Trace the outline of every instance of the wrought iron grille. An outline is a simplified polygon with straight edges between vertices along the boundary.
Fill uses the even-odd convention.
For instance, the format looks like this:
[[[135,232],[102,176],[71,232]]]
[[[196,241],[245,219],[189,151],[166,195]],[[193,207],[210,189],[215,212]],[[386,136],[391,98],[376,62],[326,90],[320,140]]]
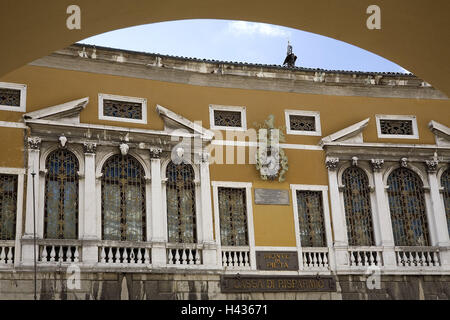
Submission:
[[[142,103],[132,102],[121,101],[113,100],[109,100],[105,99],[103,102],[103,112],[104,116],[116,117],[120,118],[135,119],[142,120]]]
[[[398,120],[380,119],[380,124],[381,132],[382,134],[397,135],[413,135],[413,124],[411,120]]]
[[[299,225],[300,239],[302,247],[326,247],[326,242],[325,228],[324,221],[323,212],[322,191],[299,191],[296,192],[297,196],[297,201]]]
[[[17,175],[11,175],[1,174],[0,177],[0,240],[14,240],[16,231],[16,218],[17,196]]]
[[[309,131],[313,132],[316,131],[315,118],[314,116],[289,115],[290,127],[291,130],[305,131]]]
[[[218,199],[220,223],[221,245],[226,246],[249,246],[248,237],[247,215],[246,200],[246,190],[243,188],[232,188],[218,187]]]
[[[232,127],[242,127],[242,120],[241,113],[242,112],[238,111],[215,110],[214,111],[214,122],[215,126]]]
[[[443,188],[443,192],[442,192],[444,203],[447,219],[447,223],[449,235],[450,235],[450,169],[448,169],[442,174],[441,179],[441,187]]]
[[[77,239],[78,235],[78,196],[79,177],[78,179],[79,164],[75,155],[71,152],[65,149],[58,149],[50,154],[46,160],[45,195],[45,216],[44,237],[51,239]]]
[[[372,217],[370,199],[370,193],[368,177],[362,169],[354,166],[353,166],[346,169],[343,174],[342,179],[344,186],[343,195],[347,226],[347,230],[349,245],[354,246],[370,246],[374,245]]]
[[[2,88],[0,88],[0,105],[18,107],[20,106],[21,95],[21,91],[16,89]]]
[[[414,172],[406,168],[398,168],[391,173],[387,182],[389,187],[387,191],[388,195],[395,245],[400,246],[429,246],[429,236],[423,187],[421,180]]]
[[[143,168],[139,162],[133,157],[129,155],[123,157],[120,153],[110,157],[105,163],[102,169],[102,239],[106,240],[127,241],[145,241],[146,229],[146,223],[145,218],[146,214],[145,199],[145,173]]]
[[[166,171],[167,180],[166,185],[167,211],[168,233],[169,242],[174,243],[196,243],[197,239],[196,232],[196,216],[194,171],[191,165],[183,163],[177,164],[171,161],[168,165]]]

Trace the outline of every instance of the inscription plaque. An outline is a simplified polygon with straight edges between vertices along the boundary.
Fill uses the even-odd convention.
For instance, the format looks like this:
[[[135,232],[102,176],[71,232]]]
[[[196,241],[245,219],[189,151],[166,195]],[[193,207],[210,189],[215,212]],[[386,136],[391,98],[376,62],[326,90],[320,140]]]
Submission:
[[[268,189],[254,188],[254,194],[255,204],[264,205],[290,205],[289,194],[289,190],[273,189]]]
[[[257,269],[261,270],[292,271],[298,271],[299,268],[298,263],[298,253],[294,251],[293,252],[283,251],[256,251],[256,255]]]
[[[221,276],[221,292],[226,293],[264,292],[284,292],[288,291],[292,292],[332,292],[336,291],[336,282],[333,276],[251,276],[238,275],[234,276],[229,275]]]

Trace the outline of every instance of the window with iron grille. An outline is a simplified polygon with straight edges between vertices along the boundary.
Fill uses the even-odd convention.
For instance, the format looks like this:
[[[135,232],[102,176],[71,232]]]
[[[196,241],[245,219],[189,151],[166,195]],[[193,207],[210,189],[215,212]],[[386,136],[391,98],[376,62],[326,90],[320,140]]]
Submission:
[[[320,191],[310,191],[296,190],[299,225],[300,241],[302,247],[326,247],[326,240],[324,220],[322,192]]]
[[[1,88],[0,86],[0,105],[5,106],[16,107],[20,107],[21,103],[21,90],[9,88]]]
[[[406,168],[398,168],[391,173],[387,181],[389,187],[387,191],[391,216],[395,245],[400,246],[429,246],[429,235],[423,186],[419,176],[412,171]]]
[[[242,115],[241,111],[218,110],[217,110],[214,110],[214,125],[218,127],[236,127],[241,128],[242,126]]]
[[[315,132],[316,130],[316,118],[313,116],[307,116],[291,114],[290,116],[289,114],[289,124],[290,130],[299,131],[304,131]]]
[[[104,99],[103,102],[103,115],[110,117],[141,120],[143,119],[142,110],[142,103],[136,102],[131,102],[114,100]]]
[[[176,164],[171,161],[166,168],[166,175],[167,179],[166,186],[167,217],[168,233],[168,239],[170,243],[196,243],[197,239],[196,230],[196,220],[195,187],[195,176],[193,168],[190,164],[182,163]]]
[[[220,224],[221,245],[226,246],[249,246],[247,219],[246,196],[246,188],[236,188],[218,187],[218,201]]]
[[[450,169],[448,169],[442,174],[441,178],[441,182],[442,192],[447,219],[447,223],[449,235],[450,235]]]
[[[146,214],[145,197],[145,173],[141,164],[133,157],[129,155],[123,156],[119,153],[109,158],[103,166],[102,171],[102,238],[105,240],[128,241],[145,241],[146,237],[146,225],[145,218]]]
[[[17,175],[0,174],[0,240],[14,240],[16,233],[16,220],[17,198],[17,190],[18,180]]]
[[[369,182],[366,174],[362,169],[355,166],[351,166],[345,170],[342,176],[342,182],[344,186],[343,195],[347,226],[347,230],[349,245],[354,246],[370,246],[374,245],[372,214],[371,210]]]
[[[75,155],[71,152],[65,149],[58,149],[49,154],[46,160],[45,192],[44,233],[44,237],[50,239],[78,239],[78,195],[79,177],[78,179],[79,164]]]
[[[381,133],[384,135],[414,135],[413,126],[413,121],[411,120],[399,120],[383,119],[379,119],[380,123]]]

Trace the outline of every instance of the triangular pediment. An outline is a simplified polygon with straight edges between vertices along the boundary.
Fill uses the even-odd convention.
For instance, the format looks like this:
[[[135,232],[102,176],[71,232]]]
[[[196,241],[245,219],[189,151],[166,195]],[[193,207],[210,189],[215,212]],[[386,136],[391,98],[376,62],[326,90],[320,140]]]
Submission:
[[[207,139],[213,139],[214,134],[211,130],[206,129],[199,124],[195,123],[180,115],[179,115],[168,109],[159,105],[157,105],[156,109],[158,113],[164,121],[164,130],[169,133],[178,130],[186,130],[190,133],[199,134]]]
[[[437,145],[440,146],[450,146],[450,128],[444,125],[433,120],[432,119],[428,125],[428,126],[435,136],[435,140]]]
[[[35,111],[27,113],[23,115],[25,121],[30,120],[57,120],[62,122],[73,123],[80,123],[80,112],[85,108],[89,101],[88,97],[78,99],[54,106],[49,107],[45,108]]]
[[[355,124],[343,129],[336,132],[321,139],[320,144],[321,145],[334,142],[340,142],[359,143],[363,143],[363,139],[362,132],[369,122],[370,118],[361,121]]]

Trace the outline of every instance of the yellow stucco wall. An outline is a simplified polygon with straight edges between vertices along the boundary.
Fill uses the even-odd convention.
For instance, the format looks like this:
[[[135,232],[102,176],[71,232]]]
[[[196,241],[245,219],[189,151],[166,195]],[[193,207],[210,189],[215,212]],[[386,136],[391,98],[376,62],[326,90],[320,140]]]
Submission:
[[[209,104],[244,106],[247,108],[247,127],[252,128],[254,122],[262,122],[271,114],[275,115],[277,126],[285,126],[284,109],[320,111],[322,136],[326,136],[362,120],[370,117],[370,123],[363,133],[365,142],[387,142],[429,144],[435,144],[434,137],[427,126],[430,120],[436,120],[450,127],[450,110],[448,101],[441,100],[376,98],[305,94],[269,91],[205,87],[115,76],[30,66],[26,66],[0,79],[5,82],[23,83],[27,85],[27,112],[89,96],[90,102],[81,113],[81,122],[119,126],[163,130],[163,122],[154,109],[157,103],[191,120],[201,120],[204,127],[209,128]],[[291,197],[290,184],[328,185],[327,172],[324,164],[325,156],[323,151],[285,149],[289,161],[289,170],[284,183],[262,181],[253,165],[211,165],[211,181],[229,181],[252,182],[254,188],[272,188],[288,190]],[[291,199],[291,206],[253,205],[256,246],[295,246],[294,218]],[[103,93],[147,98],[148,102],[148,125],[98,120],[98,93]],[[378,139],[374,114],[416,115],[418,124],[419,139]],[[0,128],[0,165],[6,167],[23,167],[23,129],[7,128]],[[317,145],[321,137],[315,137],[286,135],[286,143]],[[0,121],[20,121],[23,113],[0,111]]]

